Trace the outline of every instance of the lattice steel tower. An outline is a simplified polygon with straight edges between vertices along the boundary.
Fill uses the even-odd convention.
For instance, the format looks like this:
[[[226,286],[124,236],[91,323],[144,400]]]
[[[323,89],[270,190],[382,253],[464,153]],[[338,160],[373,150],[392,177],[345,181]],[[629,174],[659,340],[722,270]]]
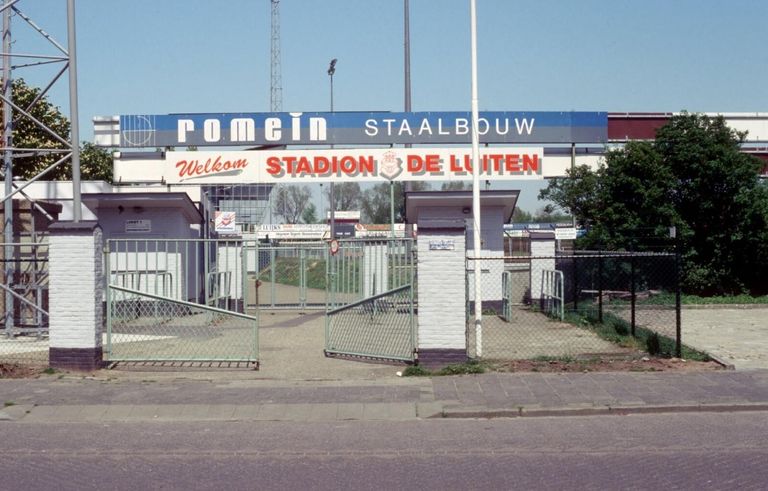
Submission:
[[[278,112],[282,111],[282,88],[281,65],[280,36],[280,23],[279,6],[280,0],[271,0],[271,75],[270,108],[271,112]]]

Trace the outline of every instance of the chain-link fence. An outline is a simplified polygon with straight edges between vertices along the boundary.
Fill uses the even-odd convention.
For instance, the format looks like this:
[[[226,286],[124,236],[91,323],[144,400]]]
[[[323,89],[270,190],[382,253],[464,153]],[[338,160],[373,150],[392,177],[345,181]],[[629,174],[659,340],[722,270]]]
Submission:
[[[258,362],[258,322],[254,317],[213,307],[159,296],[113,285],[109,290],[109,311],[105,347],[106,358],[110,361],[203,361]]]
[[[674,254],[658,253],[610,253],[595,251],[563,255],[468,259],[467,274],[467,343],[470,356],[487,359],[536,359],[607,356],[630,356],[642,351],[661,356],[681,356],[678,263]],[[477,269],[482,272],[482,322],[479,326],[474,320],[474,273]]]
[[[326,279],[327,245],[320,243],[273,246],[275,245],[260,246],[258,256],[258,305],[264,309],[324,309],[326,301]]]
[[[48,336],[48,242],[25,242],[25,243],[0,244],[0,257],[3,264],[3,273],[0,279],[0,302],[3,314],[0,330],[0,363],[48,364]]]

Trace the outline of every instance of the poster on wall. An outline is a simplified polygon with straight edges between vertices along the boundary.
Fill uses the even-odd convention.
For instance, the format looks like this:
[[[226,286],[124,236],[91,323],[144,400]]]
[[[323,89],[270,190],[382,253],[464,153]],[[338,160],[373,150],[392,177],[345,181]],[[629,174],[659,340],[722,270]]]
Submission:
[[[236,224],[236,213],[232,211],[216,211],[214,216],[215,232],[219,234],[237,234],[238,232]]]

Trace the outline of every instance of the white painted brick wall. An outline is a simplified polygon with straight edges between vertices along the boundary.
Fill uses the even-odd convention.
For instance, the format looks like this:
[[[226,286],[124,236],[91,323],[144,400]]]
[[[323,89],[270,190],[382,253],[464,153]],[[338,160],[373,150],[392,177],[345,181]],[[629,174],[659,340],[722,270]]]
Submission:
[[[418,243],[418,333],[419,347],[423,349],[466,349],[465,322],[466,295],[465,278],[465,238],[463,229],[455,233],[445,232],[434,234],[424,231],[420,231]],[[429,240],[454,240],[454,250],[429,250]]]
[[[531,295],[531,299],[538,299],[542,298],[542,270],[555,270],[555,239],[550,240],[531,240],[531,257],[542,256],[548,257],[545,259],[531,259],[531,278],[530,283]]]
[[[53,232],[49,239],[49,280],[50,348],[89,348],[100,347],[103,321],[102,308],[102,300],[104,291],[102,257],[102,230],[98,228],[92,231]]]
[[[489,300],[498,301],[503,298],[502,278],[504,271],[504,255],[503,251],[482,250],[481,255],[484,259],[476,260],[471,260],[467,261],[467,266],[468,272],[467,277],[470,301],[474,301],[475,297],[475,291],[474,278],[475,270],[478,264],[481,271],[481,289],[483,301]],[[467,256],[474,255],[469,250]],[[486,258],[499,258],[497,259],[485,259]]]

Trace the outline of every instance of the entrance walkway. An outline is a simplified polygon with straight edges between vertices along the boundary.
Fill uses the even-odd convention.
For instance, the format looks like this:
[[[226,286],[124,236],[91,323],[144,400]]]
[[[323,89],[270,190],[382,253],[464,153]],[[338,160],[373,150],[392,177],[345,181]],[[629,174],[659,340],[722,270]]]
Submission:
[[[396,372],[404,369],[406,365],[372,363],[324,357],[325,311],[302,314],[291,312],[268,312],[262,311],[259,316],[260,327],[259,334],[261,365],[254,378],[293,380],[321,380],[372,379],[394,377]]]

